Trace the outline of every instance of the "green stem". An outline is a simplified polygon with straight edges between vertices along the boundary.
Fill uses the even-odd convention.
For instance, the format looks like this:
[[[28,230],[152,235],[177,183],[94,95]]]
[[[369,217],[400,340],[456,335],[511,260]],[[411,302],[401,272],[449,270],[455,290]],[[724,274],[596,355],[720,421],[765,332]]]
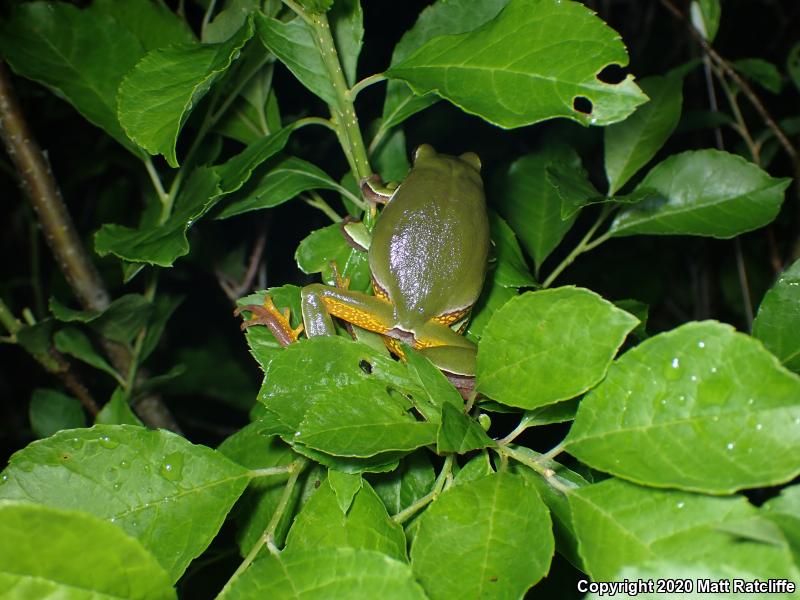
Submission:
[[[591,239],[609,215],[611,210],[608,206],[604,206],[598,218],[580,241],[572,250],[568,255],[549,275],[542,285],[542,289],[548,288],[561,273],[569,266],[570,266],[579,255],[596,247],[611,237],[607,232],[594,240]]]
[[[453,456],[451,455],[446,458],[441,471],[436,481],[432,490],[427,494],[409,506],[392,517],[393,521],[399,524],[403,523],[413,516],[420,510],[437,499],[442,492],[451,475],[453,463]]]
[[[249,474],[252,479],[263,477],[267,477],[291,473],[293,469],[293,462],[292,464],[280,467],[263,468],[250,470]]]
[[[530,415],[525,414],[521,419],[518,425],[506,436],[498,441],[498,445],[503,446],[509,444],[526,430],[529,426],[531,419]]]
[[[551,487],[565,494],[569,492],[570,488],[559,481],[554,470],[542,464],[537,460],[529,457],[522,453],[514,449],[507,446],[503,446],[496,449],[501,455],[515,460],[528,467],[542,476]]]
[[[12,337],[15,340],[16,333],[22,329],[23,325],[10,311],[2,299],[0,299],[0,322]]]
[[[274,543],[274,534],[289,504],[293,491],[298,479],[308,462],[305,458],[300,457],[288,466],[290,476],[285,486],[278,505],[267,527],[248,553],[246,557],[226,583],[218,597],[222,598],[234,582],[252,563],[265,544],[271,549],[275,548]]]
[[[306,117],[296,120],[293,125],[295,130],[308,125],[320,125],[325,127],[329,129],[334,132],[338,131],[335,126],[331,121],[331,120],[319,117]]]
[[[372,173],[369,163],[365,146],[353,104],[353,93],[347,86],[335,46],[327,18],[324,14],[306,14],[306,22],[312,27],[312,34],[328,74],[336,99],[335,105],[329,105],[331,112],[331,119],[335,127],[340,143],[347,158],[354,176],[358,182]],[[293,3],[286,2],[290,7]]]
[[[368,87],[376,83],[386,80],[388,78],[382,73],[378,73],[367,77],[356,83],[350,90],[350,99],[355,100],[359,93]]]
[[[166,203],[168,195],[163,185],[159,175],[149,155],[144,162],[146,170],[162,205]]]
[[[318,209],[331,219],[333,223],[338,223],[342,221],[341,217],[319,194],[312,190],[309,192],[308,196],[304,195],[302,198],[306,204]]]

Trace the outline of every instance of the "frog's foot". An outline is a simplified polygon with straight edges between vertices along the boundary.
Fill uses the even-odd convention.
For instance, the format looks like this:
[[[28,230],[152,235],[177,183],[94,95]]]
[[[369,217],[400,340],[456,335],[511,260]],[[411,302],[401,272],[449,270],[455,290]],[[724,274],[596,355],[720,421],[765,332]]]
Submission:
[[[394,182],[384,184],[380,176],[376,174],[373,174],[360,180],[360,187],[363,197],[374,204],[384,204],[388,203],[399,185]]]
[[[475,385],[475,377],[456,374],[442,370],[442,372],[447,378],[453,386],[457,389],[464,400],[467,402],[474,391]]]
[[[255,325],[263,325],[267,326],[273,335],[282,346],[286,346],[296,341],[303,328],[302,324],[296,328],[292,328],[289,321],[290,312],[287,308],[282,314],[277,308],[269,295],[265,295],[263,305],[253,305],[253,304],[241,306],[235,309],[234,314],[236,316],[240,315],[243,311],[249,311],[252,316],[241,324],[241,329],[244,330]]]
[[[342,277],[340,273],[337,265],[335,261],[331,261],[330,265],[335,281],[336,288],[343,290],[348,290],[351,281],[349,277]]]

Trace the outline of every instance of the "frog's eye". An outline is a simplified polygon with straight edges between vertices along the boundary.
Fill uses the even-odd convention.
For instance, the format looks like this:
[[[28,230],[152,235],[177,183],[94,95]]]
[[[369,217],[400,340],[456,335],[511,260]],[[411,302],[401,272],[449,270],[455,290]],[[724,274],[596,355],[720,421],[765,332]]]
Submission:
[[[437,154],[435,150],[431,145],[427,144],[421,144],[415,151],[414,156],[414,160],[415,164],[419,159],[434,157]]]
[[[476,169],[479,173],[481,169],[481,161],[477,154],[473,152],[467,152],[459,156],[459,159]]]

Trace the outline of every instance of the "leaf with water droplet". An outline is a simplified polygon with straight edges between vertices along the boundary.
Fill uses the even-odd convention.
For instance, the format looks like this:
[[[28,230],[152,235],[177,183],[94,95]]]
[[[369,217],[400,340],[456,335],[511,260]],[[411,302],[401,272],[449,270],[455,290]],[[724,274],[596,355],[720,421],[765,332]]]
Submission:
[[[710,321],[689,324],[653,337],[621,356],[610,368],[605,380],[582,399],[566,444],[568,452],[589,466],[638,483],[720,494],[747,488],[775,485],[793,479],[800,471],[800,434],[793,422],[800,419],[800,377],[787,370],[758,342],[726,325]],[[690,374],[677,380],[669,375],[676,369]],[[754,425],[745,426],[749,417]]]
[[[767,348],[777,356],[785,366],[795,372],[800,373],[800,317],[800,259],[785,271],[764,297],[753,325],[753,336],[761,340]]]
[[[78,511],[68,511],[40,505],[0,500],[0,564],[2,568],[0,575],[0,594],[5,598],[30,598],[99,599],[124,598],[144,600],[168,600],[176,597],[167,573],[141,544],[109,521]]]
[[[661,560],[686,565],[704,564],[727,573],[751,573],[751,578],[767,579],[773,577],[798,578],[800,573],[793,563],[789,545],[778,537],[767,543],[738,533],[746,530],[745,525],[764,525],[764,520],[758,517],[758,511],[742,496],[715,497],[678,491],[646,488],[612,478],[607,480],[571,491],[567,498],[571,508],[576,537],[580,540],[580,550],[585,572],[594,580],[615,580],[622,566],[640,566]]]
[[[132,425],[98,425],[90,429],[69,430],[31,444],[13,455],[4,473],[9,479],[0,489],[0,499],[14,499],[87,512],[103,519],[115,518],[114,523],[136,538],[154,555],[176,582],[188,564],[206,548],[216,534],[229,511],[249,481],[249,472],[211,449],[191,443],[179,436],[163,430],[154,431]],[[172,501],[165,503],[164,497],[172,497]]]

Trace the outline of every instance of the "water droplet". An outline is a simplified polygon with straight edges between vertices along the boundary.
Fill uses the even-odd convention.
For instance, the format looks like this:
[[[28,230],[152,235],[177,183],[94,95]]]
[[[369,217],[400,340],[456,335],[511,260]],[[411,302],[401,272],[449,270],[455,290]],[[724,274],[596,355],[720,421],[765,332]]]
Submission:
[[[6,475],[4,474],[0,480],[0,486],[8,481],[8,475]]]
[[[685,502],[681,501],[679,501],[676,506],[677,506],[678,509],[682,509],[685,505]]]
[[[112,523],[116,522],[116,517],[113,516],[108,520]]]
[[[76,437],[71,439],[69,443],[71,447],[77,450],[81,448],[84,444],[84,440]]]
[[[680,395],[679,397],[679,401],[682,402],[684,402],[686,398],[685,395]]]
[[[727,450],[731,451],[732,450],[734,449],[735,445],[735,443],[733,442],[729,442],[726,446]]]
[[[691,381],[696,382],[698,381],[698,377],[694,374],[690,376]]]
[[[99,437],[99,443],[103,448],[110,449],[114,449],[120,444],[107,435]]]
[[[755,425],[755,429],[758,431],[759,431],[763,429],[763,424],[759,423]]]
[[[138,528],[138,522],[136,520],[132,520],[130,524],[132,528]]]
[[[294,434],[295,437],[298,437],[302,435],[300,431],[296,431]]]
[[[698,347],[702,349],[705,348],[705,344],[706,345],[704,341],[699,341],[697,345],[698,345]]]
[[[662,399],[661,402],[662,405],[666,405],[667,402],[666,399]]]
[[[794,424],[799,425],[800,425],[800,417],[796,417],[794,420]]]
[[[681,376],[680,367],[680,363],[679,359],[675,356],[665,370],[664,373],[665,378],[669,380],[678,380]]]
[[[160,474],[166,479],[170,481],[177,481],[181,479],[183,466],[183,455],[178,452],[174,452],[165,457],[160,469]]]
[[[717,415],[713,415],[712,417],[712,421],[717,422],[719,420],[719,416]]]
[[[150,466],[149,464],[145,464],[144,466],[144,470],[145,472],[149,472],[150,470]]]
[[[126,460],[122,460],[120,463],[120,467],[124,469],[126,469],[130,467],[130,463]]]
[[[122,485],[120,482],[118,482],[113,485],[113,489],[116,491],[118,491],[121,489]]]
[[[754,404],[754,400],[755,399],[751,398],[747,400],[747,404],[750,405]]]
[[[716,373],[718,369],[715,367],[711,367],[710,372],[712,373]]]

